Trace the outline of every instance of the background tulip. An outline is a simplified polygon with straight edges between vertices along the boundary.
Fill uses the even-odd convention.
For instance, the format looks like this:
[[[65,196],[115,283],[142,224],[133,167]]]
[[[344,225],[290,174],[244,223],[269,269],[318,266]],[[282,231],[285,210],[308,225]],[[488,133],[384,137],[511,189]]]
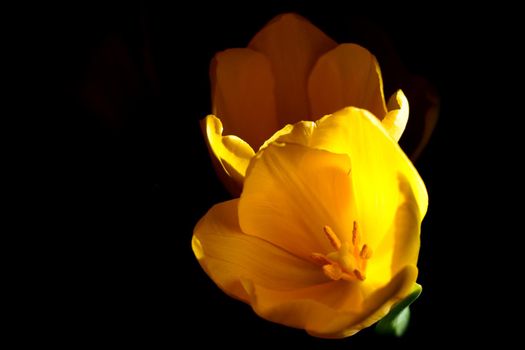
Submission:
[[[346,106],[353,106],[369,110],[389,129],[396,142],[401,136],[407,123],[409,111],[408,101],[401,90],[392,95],[387,105],[383,92],[383,83],[378,63],[374,56],[364,48],[355,44],[337,44],[303,17],[295,14],[285,14],[276,17],[257,33],[245,49],[231,49],[218,53],[212,61],[210,70],[212,90],[212,113],[221,120],[209,117],[202,122],[206,139],[220,177],[232,193],[239,194],[249,155],[255,151],[276,131],[285,125],[303,120],[313,120],[334,112]],[[236,136],[223,138],[222,132]]]

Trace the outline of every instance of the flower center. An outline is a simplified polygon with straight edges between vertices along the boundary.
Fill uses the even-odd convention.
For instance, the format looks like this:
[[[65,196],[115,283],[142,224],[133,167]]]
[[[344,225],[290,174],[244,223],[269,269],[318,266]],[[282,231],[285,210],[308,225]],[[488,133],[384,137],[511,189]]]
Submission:
[[[342,242],[335,233],[330,226],[324,226],[323,230],[330,243],[335,250],[326,255],[319,253],[312,253],[311,257],[313,261],[322,266],[323,271],[325,275],[334,280],[356,281],[357,280],[364,281],[366,277],[366,271],[367,261],[372,257],[372,249],[365,244],[360,245],[360,236],[357,223],[355,220],[353,223],[352,238],[351,242],[345,241]]]

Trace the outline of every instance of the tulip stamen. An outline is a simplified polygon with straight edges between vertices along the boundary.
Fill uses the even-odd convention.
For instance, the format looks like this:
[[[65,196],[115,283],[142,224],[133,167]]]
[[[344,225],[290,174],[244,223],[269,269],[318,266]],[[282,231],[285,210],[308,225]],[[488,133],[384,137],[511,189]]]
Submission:
[[[323,229],[329,241],[334,249],[339,250],[340,250],[341,246],[341,242],[340,240],[332,229],[331,227],[326,225],[326,226],[323,227]]]
[[[353,252],[354,256],[357,256],[359,253],[359,248],[360,239],[358,230],[358,226],[357,221],[354,221],[353,224],[352,234],[352,238]]]
[[[365,270],[366,272],[367,262],[372,256],[372,249],[366,244],[360,245],[360,238],[357,221],[353,221],[353,225],[351,243],[347,241],[342,242],[330,226],[324,225],[323,230],[331,245],[336,250],[327,254],[315,253],[311,253],[311,259],[317,264],[321,266],[323,271],[326,276],[333,280],[358,281],[364,281],[366,278]]]
[[[325,274],[325,275],[334,280],[338,280],[342,278],[343,272],[342,268],[337,264],[327,264],[322,267]]]
[[[318,264],[323,266],[328,264],[332,264],[332,261],[330,260],[324,255],[320,253],[312,253],[311,256],[312,260]]]
[[[358,279],[362,281],[364,281],[366,277],[363,275],[359,269],[355,269],[353,272],[354,274],[357,278]]]
[[[358,226],[357,221],[355,221],[353,222],[352,237],[352,243],[354,246],[358,245],[359,241],[357,240],[359,239],[358,234]]]
[[[367,260],[371,258],[372,254],[372,249],[366,244],[364,244],[361,250],[360,254],[359,254],[362,259]]]

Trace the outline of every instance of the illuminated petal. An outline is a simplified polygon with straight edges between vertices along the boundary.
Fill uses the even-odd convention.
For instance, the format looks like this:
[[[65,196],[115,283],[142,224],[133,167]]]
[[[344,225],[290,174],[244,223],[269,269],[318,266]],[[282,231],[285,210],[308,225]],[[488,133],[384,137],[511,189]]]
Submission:
[[[352,177],[355,199],[361,231],[367,244],[373,249],[384,239],[394,239],[393,235],[388,235],[395,219],[398,207],[406,200],[399,188],[399,181],[400,175],[404,178],[413,192],[413,197],[419,212],[419,218],[423,218],[428,204],[428,196],[424,184],[416,170],[399,146],[390,136],[377,119],[368,111],[356,108],[350,107],[323,118],[316,122],[317,127],[306,136],[304,132],[297,132],[292,128],[278,138],[276,142],[287,142],[296,143],[340,154],[347,154],[352,161]],[[300,124],[298,130],[305,130],[304,125]]]
[[[343,338],[354,334],[360,330],[373,324],[386,315],[394,304],[407,296],[411,291],[417,276],[417,270],[415,266],[409,265],[404,268],[384,287],[377,289],[371,289],[359,283],[334,282],[298,290],[286,291],[277,291],[244,282],[245,289],[249,296],[251,305],[260,316],[271,321],[297,328],[302,328],[312,335],[325,338]]]
[[[374,56],[367,49],[355,44],[341,44],[319,58],[310,75],[308,82],[308,94],[311,107],[312,117],[319,118],[348,106],[353,106],[369,110],[379,119],[383,119],[386,114],[386,109],[383,92],[383,84],[379,66]]]
[[[398,180],[400,175],[404,177],[414,193],[415,200],[422,218],[426,211],[428,203],[428,196],[424,184],[417,171],[398,145],[388,134],[377,119],[369,111],[353,108],[346,108],[329,117],[324,118],[318,122],[318,126],[311,142],[310,146],[335,152],[348,154],[352,160],[354,188],[359,189],[355,194],[360,222],[367,242],[374,248],[383,238],[388,231],[397,211],[398,206],[404,201],[404,196],[400,193]]]
[[[230,135],[226,136],[222,136],[223,131],[223,127],[220,119],[210,114],[201,122],[206,135],[206,139],[210,152],[214,155],[213,159],[217,169],[217,172],[223,181],[233,193],[240,193],[248,165],[251,159],[254,155],[253,149],[245,142],[236,136]]]
[[[327,224],[338,234],[352,230],[353,221],[355,217],[354,196],[351,185],[350,160],[346,155],[339,155],[298,145],[280,145],[272,144],[265,149],[262,154],[251,163],[245,182],[239,205],[239,222],[244,233],[260,237],[289,251],[298,256],[308,259],[312,253],[328,253],[334,250],[322,229]]]
[[[403,175],[399,174],[398,181],[398,189],[401,195],[400,201],[390,228],[382,241],[377,246],[374,252],[374,258],[369,261],[367,272],[368,276],[375,277],[379,281],[382,276],[388,276],[388,270],[392,276],[406,265],[417,265],[418,256],[420,245],[420,226],[422,219],[412,187],[408,181]]]
[[[274,88],[274,80],[269,62],[264,55],[249,49],[230,49],[216,54],[211,64],[212,96],[213,108],[212,113],[220,118],[224,124],[227,133],[237,135],[248,142],[256,150],[279,127],[277,123]]]
[[[302,17],[294,14],[284,14],[270,21],[251,41],[248,47],[264,54],[270,60],[275,78],[275,92],[277,100],[277,114],[281,125],[292,123],[302,120],[311,119],[307,95],[307,82],[308,76],[317,59],[324,53],[336,46],[336,43],[308,21]]]
[[[303,260],[268,242],[254,236],[247,235],[241,232],[237,219],[238,199],[214,205],[196,226],[192,242],[192,248],[202,267],[218,286],[230,295],[248,302],[248,297],[241,283],[242,279],[262,287],[282,291],[304,288],[309,286],[327,281],[319,266],[309,261]]]
[[[394,274],[403,266],[407,264],[417,264],[420,242],[420,224],[423,218],[418,208],[415,196],[414,189],[406,178],[401,174],[398,179],[399,181],[399,189],[402,196],[401,202],[397,210],[393,226],[395,231],[391,234],[394,238],[394,246],[389,248],[393,253],[392,268]]]
[[[382,121],[383,126],[395,141],[399,141],[407,124],[408,119],[409,115],[409,105],[408,101],[402,91],[398,90],[389,100],[387,108],[388,108],[388,113]]]
[[[271,137],[261,146],[260,150],[264,149],[273,142],[277,140],[280,142],[294,143],[303,145],[307,146],[311,138],[311,133],[315,130],[316,124],[312,121],[301,121],[293,125],[288,124],[278,131]]]

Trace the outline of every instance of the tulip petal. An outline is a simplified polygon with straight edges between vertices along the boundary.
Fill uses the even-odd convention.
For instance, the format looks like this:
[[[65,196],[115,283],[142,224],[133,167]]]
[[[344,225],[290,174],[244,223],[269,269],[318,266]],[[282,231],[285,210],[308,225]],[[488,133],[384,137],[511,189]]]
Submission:
[[[309,108],[307,93],[307,84],[308,76],[317,59],[324,53],[337,45],[334,41],[304,18],[295,14],[285,14],[275,18],[264,27],[251,41],[248,47],[264,54],[270,60],[275,79],[275,92],[277,99],[277,115],[282,125],[312,118]]]
[[[391,275],[395,275],[400,269],[409,264],[417,264],[418,256],[420,245],[420,224],[422,220],[413,189],[405,175],[399,174],[398,181],[398,187],[401,197],[400,201],[390,228],[380,243],[376,246],[375,253],[375,259],[370,260],[367,271],[370,276],[382,276],[390,269]]]
[[[242,285],[241,280],[247,280],[259,286],[281,291],[303,288],[327,281],[319,266],[311,262],[299,258],[274,245],[259,238],[242,233],[239,226],[237,217],[238,205],[237,199],[215,205],[196,225],[192,242],[192,248],[202,267],[217,285],[228,294],[244,301],[248,301],[248,295]]]
[[[409,113],[409,104],[407,99],[401,90],[398,90],[389,100],[387,108],[388,108],[388,113],[382,121],[383,126],[395,141],[399,141],[406,127],[408,121]]]
[[[298,290],[286,291],[278,291],[245,282],[243,284],[249,296],[249,301],[256,313],[262,317],[271,321],[293,327],[305,329],[311,335],[324,338],[341,338],[350,336],[362,329],[371,325],[379,320],[389,312],[393,305],[409,295],[417,277],[417,267],[410,265],[403,269],[385,286],[373,291],[365,285],[357,283],[334,282]],[[348,297],[352,298],[350,303],[345,302]],[[356,305],[356,296],[360,299]]]
[[[218,116],[223,122],[228,133],[238,135],[256,149],[279,127],[276,117],[276,109],[274,89],[274,80],[270,64],[266,57],[260,53],[249,49],[230,49],[217,54],[212,61],[210,72],[212,83],[212,113]]]
[[[413,193],[413,200],[419,211],[419,218],[423,218],[426,212],[428,201],[428,197],[425,186],[417,171],[399,146],[389,135],[378,120],[372,114],[365,110],[350,107],[342,110],[318,121],[316,130],[312,134],[310,145],[312,147],[349,155],[352,160],[353,169],[352,176],[354,188],[359,189],[355,194],[359,220],[367,243],[375,249],[389,231],[394,220],[399,206],[405,201],[405,197],[400,190],[399,183],[400,175],[404,178]],[[376,219],[381,216],[381,220]]]
[[[201,123],[206,135],[206,140],[210,151],[213,155],[216,166],[219,175],[230,190],[234,193],[240,193],[248,165],[251,159],[255,154],[252,148],[248,144],[238,137],[233,135],[222,136],[223,128],[221,120],[212,115],[208,115]]]
[[[351,106],[367,109],[379,119],[383,119],[387,112],[384,99],[382,78],[377,60],[367,49],[355,44],[341,44],[334,49],[326,53],[318,60],[311,73],[308,82],[308,94],[313,118],[318,118],[337,111],[344,107]]]
[[[417,171],[398,145],[374,116],[366,110],[350,107],[316,121],[314,129],[309,123],[299,123],[291,127],[286,127],[278,132],[279,136],[274,142],[294,143],[339,154],[347,154],[352,161],[352,174],[353,188],[357,189],[354,194],[360,227],[366,243],[374,250],[381,245],[389,255],[389,260],[379,261],[375,258],[371,260],[376,262],[368,267],[372,268],[375,263],[378,271],[384,271],[374,276],[383,280],[390,277],[383,272],[390,270],[383,265],[392,263],[392,247],[395,243],[394,237],[404,231],[413,246],[419,248],[419,225],[426,212],[428,201],[428,197],[425,186]],[[415,213],[410,214],[408,210],[397,211],[402,204],[406,208],[415,208]],[[404,262],[399,262],[392,267],[392,271],[397,271]],[[408,245],[407,240],[399,238],[398,241]],[[417,258],[417,253],[405,255]],[[409,189],[411,194],[407,191],[403,191],[401,187]],[[345,231],[347,236],[352,231]],[[401,186],[401,180],[405,185]]]
[[[300,257],[309,258],[313,252],[326,254],[334,250],[322,229],[327,224],[338,234],[342,235],[344,231],[351,231],[355,214],[355,208],[350,169],[350,159],[346,156],[293,144],[285,145],[275,143],[270,145],[253,160],[248,170],[239,206],[239,221],[243,232],[262,238],[287,250]]]
[[[308,146],[311,135],[315,129],[316,125],[314,121],[301,121],[293,125],[288,124],[278,131],[271,137],[261,146],[260,151],[268,147],[272,142],[277,141],[287,143],[294,143]]]

